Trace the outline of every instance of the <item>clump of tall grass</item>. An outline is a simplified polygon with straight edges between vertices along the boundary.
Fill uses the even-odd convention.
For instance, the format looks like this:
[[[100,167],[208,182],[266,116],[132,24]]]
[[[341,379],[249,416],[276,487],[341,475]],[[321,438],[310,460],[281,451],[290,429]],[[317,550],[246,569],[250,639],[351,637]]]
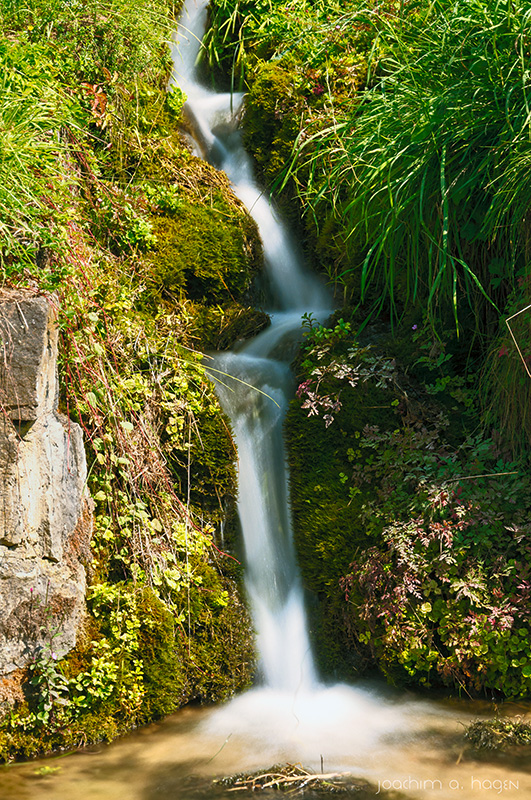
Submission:
[[[217,75],[221,73],[232,74],[232,83],[242,83],[248,68],[259,59],[284,58],[301,61],[308,68],[317,67],[345,55],[349,45],[366,39],[367,29],[351,24],[353,11],[363,6],[363,0],[298,0],[292,3],[286,3],[282,0],[210,0],[210,25],[205,36],[203,54]]]
[[[66,263],[62,255],[66,242],[66,221],[72,217],[80,191],[77,181],[79,169],[101,174],[110,153],[118,162],[125,133],[139,140],[135,124],[148,85],[163,95],[170,67],[168,42],[174,25],[174,14],[181,2],[170,0],[142,0],[142,14],[133,0],[28,0],[0,0],[0,273],[2,281],[36,280],[41,288],[51,288],[61,279]]]
[[[61,241],[61,215],[58,211],[58,204],[65,207],[64,152],[60,131],[68,116],[67,104],[54,79],[52,65],[37,48],[25,48],[23,60],[20,48],[0,43],[0,264],[6,277],[32,265],[51,247],[58,249]],[[41,72],[36,79],[35,71]]]
[[[397,314],[409,303],[422,301],[430,316],[452,312],[458,325],[461,307],[474,312],[476,330],[484,331],[498,319],[488,311],[503,305],[516,277],[527,273],[529,247],[528,214],[531,203],[529,168],[531,160],[531,86],[528,68],[531,43],[531,8],[528,2],[504,0],[421,0],[402,4],[393,15],[359,11],[351,19],[375,29],[369,85],[360,104],[338,110],[329,123],[316,132],[304,131],[289,173],[297,179],[304,204],[320,218],[333,211],[361,255],[357,263],[347,263],[343,277],[356,282],[362,300],[370,296],[376,310],[386,306]]]
[[[492,340],[481,374],[481,396],[483,407],[483,416],[485,425],[498,436],[502,435],[509,454],[521,455],[529,451],[531,440],[531,309],[528,301],[530,288],[529,281],[523,281],[509,301],[508,306],[509,316],[501,322],[497,337]]]

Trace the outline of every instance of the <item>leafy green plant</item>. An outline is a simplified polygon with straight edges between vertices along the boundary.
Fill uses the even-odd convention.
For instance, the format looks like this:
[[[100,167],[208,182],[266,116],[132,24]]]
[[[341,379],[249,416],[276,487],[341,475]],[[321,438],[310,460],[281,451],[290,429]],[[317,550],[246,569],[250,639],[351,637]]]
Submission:
[[[335,415],[341,408],[341,389],[346,383],[353,390],[359,382],[372,381],[377,388],[385,388],[395,381],[395,366],[392,360],[373,354],[371,346],[360,347],[352,338],[350,323],[340,318],[334,328],[329,328],[316,324],[310,316],[305,315],[303,323],[306,337],[301,368],[308,377],[297,387],[297,397],[303,398],[302,409],[307,410],[309,416],[322,414],[326,427],[332,424]],[[324,389],[331,384],[333,392],[325,394]],[[341,342],[345,342],[346,346],[341,348]]]
[[[59,707],[67,704],[68,683],[57,664],[58,655],[46,647],[30,666],[29,670],[31,675],[29,682],[36,696],[36,707],[34,713],[35,723],[43,725],[49,724],[52,714]]]
[[[524,220],[529,202],[528,185],[524,177],[529,154],[528,92],[526,67],[530,17],[526,4],[477,0],[449,5],[442,0],[434,3],[401,4],[394,14],[354,12],[350,21],[368,26],[374,30],[370,84],[359,105],[336,109],[332,123],[311,134],[304,130],[289,175],[299,180],[302,200],[322,219],[329,208],[360,249],[357,262],[344,264],[343,278],[352,281],[360,298],[399,316],[406,304],[421,301],[431,317],[452,315],[458,327],[469,307],[479,330],[502,307],[517,275],[525,273],[527,230]]]
[[[420,426],[387,432],[367,428],[359,440],[353,479],[354,487],[371,486],[374,497],[363,507],[367,527],[377,529],[383,522],[382,543],[359,553],[343,583],[348,600],[355,606],[352,622],[360,641],[367,645],[385,673],[395,680],[406,675],[423,684],[441,683],[476,692],[487,687],[509,696],[526,695],[531,691],[531,672],[526,654],[531,630],[527,604],[529,593],[526,532],[527,484],[522,474],[497,456],[494,443],[471,437],[455,452],[448,450],[440,436],[441,428],[435,425],[432,430]]]
[[[144,251],[152,248],[157,242],[151,221],[145,209],[141,207],[137,197],[131,194],[123,194],[117,190],[111,191],[107,189],[100,193],[96,200],[97,212],[94,216],[95,222],[93,229],[95,233],[104,238],[106,245],[116,254]]]
[[[176,118],[179,119],[182,113],[183,107],[187,99],[186,94],[178,86],[174,84],[169,89],[166,95],[166,104]]]

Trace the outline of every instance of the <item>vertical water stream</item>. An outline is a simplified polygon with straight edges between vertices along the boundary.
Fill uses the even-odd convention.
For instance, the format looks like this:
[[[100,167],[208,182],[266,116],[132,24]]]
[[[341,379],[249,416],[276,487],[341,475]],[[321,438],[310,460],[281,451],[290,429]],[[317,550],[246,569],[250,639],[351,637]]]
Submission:
[[[232,352],[217,355],[211,372],[221,402],[232,422],[239,456],[239,511],[245,550],[245,581],[257,637],[261,683],[206,719],[202,732],[226,743],[231,736],[231,747],[261,752],[262,747],[275,748],[279,758],[315,763],[320,754],[337,764],[396,728],[405,711],[384,702],[370,690],[341,685],[327,687],[319,681],[314,667],[292,537],[282,425],[293,384],[288,364],[300,332],[302,314],[309,313],[323,322],[332,310],[331,298],[317,277],[306,270],[293,238],[254,179],[250,160],[244,150],[235,120],[244,95],[212,92],[198,81],[195,66],[205,26],[208,0],[186,0],[173,49],[174,79],[188,97],[186,111],[193,128],[196,147],[202,156],[227,173],[235,192],[257,222],[263,243],[269,294],[270,328]]]
[[[352,764],[352,753],[360,753],[403,724],[404,717],[415,712],[415,707],[385,702],[372,690],[341,685],[325,686],[318,679],[314,667],[292,537],[282,425],[292,386],[289,364],[294,342],[300,334],[302,314],[309,313],[323,322],[332,310],[331,298],[317,277],[308,273],[289,232],[253,178],[251,163],[243,148],[235,120],[244,96],[212,92],[197,80],[195,65],[205,27],[207,0],[186,0],[173,49],[174,80],[189,97],[186,106],[198,152],[228,174],[235,192],[256,220],[262,238],[269,289],[270,328],[236,350],[217,355],[211,372],[222,404],[232,422],[239,455],[239,510],[245,550],[246,585],[255,627],[260,661],[261,684],[207,717],[201,732],[227,744],[242,756],[250,748],[254,754],[274,751],[278,759],[314,764],[323,755],[328,765]]]
[[[291,389],[290,371],[284,358],[289,359],[290,348],[285,346],[300,332],[302,315],[307,312],[323,320],[331,310],[330,298],[318,279],[306,271],[295,244],[271,204],[254,181],[250,159],[244,151],[238,131],[233,123],[234,113],[242,102],[242,96],[211,92],[197,81],[195,64],[204,30],[207,0],[189,0],[185,6],[174,51],[175,79],[188,96],[187,112],[192,121],[198,145],[204,156],[228,174],[237,195],[245,204],[257,223],[263,243],[266,271],[269,281],[269,309],[272,322],[268,329],[237,351],[217,356],[211,375],[216,380],[218,396],[233,425],[239,456],[239,512],[245,548],[246,586],[256,630],[262,677],[265,685],[273,689],[292,692],[315,685],[316,681],[292,539],[282,423]]]

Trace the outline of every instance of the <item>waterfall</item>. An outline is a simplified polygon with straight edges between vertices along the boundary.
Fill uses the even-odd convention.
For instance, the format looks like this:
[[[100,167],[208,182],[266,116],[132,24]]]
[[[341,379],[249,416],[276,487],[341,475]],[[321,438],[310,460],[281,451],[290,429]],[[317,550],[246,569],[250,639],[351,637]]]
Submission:
[[[255,183],[250,160],[243,148],[239,132],[233,123],[234,115],[243,98],[241,94],[215,93],[200,85],[196,78],[195,67],[205,20],[206,1],[187,2],[173,51],[175,67],[174,77],[187,96],[186,112],[192,121],[199,147],[207,158],[228,175],[235,193],[244,203],[257,223],[263,244],[266,273],[270,281],[271,326],[236,352],[217,355],[211,372],[222,405],[231,420],[239,454],[239,511],[245,550],[246,587],[256,630],[261,672],[265,686],[289,692],[314,685],[316,679],[308,636],[301,589],[292,539],[282,426],[292,383],[289,367],[282,359],[283,344],[299,334],[302,314],[309,312],[322,320],[330,313],[331,305],[328,294],[317,278],[306,271],[295,243],[269,200]]]
[[[338,762],[367,747],[403,722],[404,712],[398,705],[383,704],[373,690],[340,685],[328,687],[321,683],[316,674],[309,640],[301,586],[292,539],[285,452],[281,428],[293,386],[288,364],[294,343],[300,336],[302,314],[309,313],[323,322],[333,309],[330,296],[318,278],[307,271],[298,248],[273,206],[254,181],[251,162],[243,148],[235,120],[243,95],[212,92],[197,80],[195,65],[205,24],[207,0],[186,0],[173,47],[174,71],[172,79],[187,94],[186,113],[192,127],[197,148],[205,158],[227,173],[235,192],[253,216],[261,234],[269,286],[270,327],[235,351],[216,355],[213,367],[208,367],[222,405],[231,420],[238,450],[239,484],[238,508],[245,548],[245,582],[256,632],[262,684],[210,715],[204,724],[207,735],[229,739],[235,732],[244,748],[259,742],[273,743],[282,758],[304,757],[308,762],[324,752]]]

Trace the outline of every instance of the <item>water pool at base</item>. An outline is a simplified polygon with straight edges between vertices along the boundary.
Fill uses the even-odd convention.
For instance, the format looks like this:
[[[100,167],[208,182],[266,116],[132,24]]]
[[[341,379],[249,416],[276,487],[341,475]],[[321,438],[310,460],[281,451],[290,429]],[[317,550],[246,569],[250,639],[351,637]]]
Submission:
[[[531,796],[531,756],[529,750],[519,757],[491,754],[489,763],[465,745],[464,726],[478,715],[478,704],[427,701],[366,685],[358,688],[338,685],[303,696],[291,696],[272,690],[253,690],[218,708],[186,708],[164,720],[141,729],[109,745],[88,748],[75,753],[0,768],[0,800],[196,800],[249,796],[241,792],[230,792],[212,783],[214,779],[248,770],[265,770],[277,763],[298,763],[316,772],[325,771],[345,771],[372,784],[372,796],[387,796],[425,800],[438,800],[501,797],[510,800],[523,800]],[[359,798],[359,792],[339,796]],[[523,711],[514,705],[514,714]]]

